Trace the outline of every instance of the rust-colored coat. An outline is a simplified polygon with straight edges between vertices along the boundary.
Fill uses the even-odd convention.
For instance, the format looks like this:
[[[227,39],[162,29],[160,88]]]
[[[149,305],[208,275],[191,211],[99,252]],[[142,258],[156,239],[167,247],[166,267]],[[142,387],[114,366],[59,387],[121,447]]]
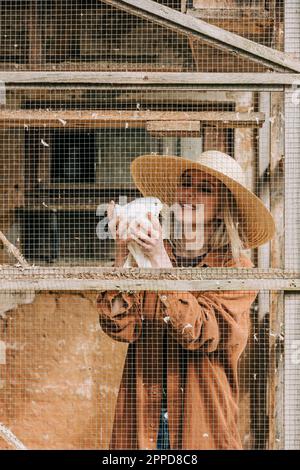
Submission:
[[[157,436],[160,418],[162,394],[162,344],[164,329],[168,331],[168,367],[167,386],[169,431],[171,449],[243,449],[238,430],[238,405],[239,393],[237,368],[239,359],[247,343],[250,325],[249,311],[251,305],[255,299],[258,291],[152,292],[146,291],[130,293],[121,293],[115,290],[101,292],[97,299],[100,323],[103,331],[115,340],[130,343],[128,349],[118,396],[112,434],[109,449],[156,449]],[[197,266],[232,267],[236,266],[233,260],[211,251]],[[180,360],[184,353],[187,362],[186,379],[182,384]],[[113,314],[111,302],[119,293],[124,300]],[[253,267],[253,263],[245,256],[241,256],[241,267]],[[169,243],[165,243],[173,265],[177,266]]]

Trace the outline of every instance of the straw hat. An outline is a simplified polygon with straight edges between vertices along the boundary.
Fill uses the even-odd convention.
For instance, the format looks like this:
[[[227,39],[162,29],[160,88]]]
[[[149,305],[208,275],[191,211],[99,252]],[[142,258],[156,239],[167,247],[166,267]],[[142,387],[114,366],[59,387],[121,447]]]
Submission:
[[[176,200],[176,194],[180,180],[180,176],[183,171],[187,169],[200,169],[211,175],[215,176],[219,180],[224,183],[234,196],[239,210],[240,218],[240,225],[247,238],[248,242],[245,248],[253,248],[263,244],[270,240],[274,236],[275,230],[275,225],[274,220],[271,214],[260,199],[251,191],[246,186],[244,171],[235,159],[225,153],[214,150],[210,150],[197,155],[194,160],[176,156],[160,155],[143,155],[134,159],[131,164],[131,172],[134,182],[141,193],[145,196],[153,196],[157,197],[165,204],[172,205]]]

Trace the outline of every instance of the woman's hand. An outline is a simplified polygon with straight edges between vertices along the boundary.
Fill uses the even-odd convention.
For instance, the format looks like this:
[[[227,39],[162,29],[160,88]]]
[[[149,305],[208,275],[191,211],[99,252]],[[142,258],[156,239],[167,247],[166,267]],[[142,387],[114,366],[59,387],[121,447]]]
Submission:
[[[172,264],[166,251],[164,246],[162,234],[162,228],[157,217],[153,216],[152,212],[148,212],[147,217],[151,223],[150,228],[146,224],[140,223],[130,225],[130,231],[132,239],[141,247],[145,255],[150,259],[152,267],[172,267]]]
[[[111,201],[108,205],[107,212],[109,220],[108,226],[116,242],[116,266],[120,266],[124,264],[125,259],[129,251],[127,245],[129,242],[134,241],[140,246],[145,254],[150,260],[153,267],[172,267],[172,264],[164,247],[162,235],[162,228],[157,218],[153,216],[151,212],[146,213],[151,224],[149,229],[149,227],[139,223],[131,223],[126,220],[126,217],[114,217],[114,210],[115,202]]]
[[[109,221],[108,226],[111,233],[116,242],[116,248],[115,261],[114,266],[117,267],[123,266],[124,263],[129,251],[127,247],[128,240],[121,238],[119,233],[120,225],[120,217],[116,217],[114,214],[115,203],[112,199],[107,207],[107,214]]]

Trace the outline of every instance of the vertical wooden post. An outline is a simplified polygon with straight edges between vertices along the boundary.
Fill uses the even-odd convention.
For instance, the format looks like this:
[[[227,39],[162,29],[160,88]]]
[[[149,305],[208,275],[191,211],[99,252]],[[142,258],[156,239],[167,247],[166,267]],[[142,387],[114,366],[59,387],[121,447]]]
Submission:
[[[187,7],[187,0],[181,0],[181,11],[182,13],[186,13]]]
[[[28,64],[30,64],[30,69],[33,70],[40,67],[42,63],[42,39],[41,28],[39,23],[40,19],[39,17],[38,8],[39,2],[35,1],[31,1],[27,13],[26,20],[28,40],[29,45],[28,56]]]
[[[299,96],[295,98],[295,89],[285,90],[285,268],[300,270],[300,264],[300,166],[300,109]],[[285,430],[285,449],[298,449],[300,445],[300,369],[296,354],[299,350],[300,336],[300,293],[285,293],[284,303],[285,311]],[[300,12],[298,0],[285,0],[285,51],[300,59]]]
[[[270,321],[270,298],[271,294],[269,290],[259,291],[258,298],[258,307],[257,314],[253,319],[255,335],[252,341],[252,354],[253,362],[251,368],[251,377],[255,378],[255,384],[253,388],[252,406],[251,415],[254,423],[253,446],[257,449],[264,449],[267,447],[268,433],[268,407],[267,403],[268,393],[269,340],[268,330]],[[265,114],[265,122],[263,126],[257,134],[259,138],[256,146],[258,154],[256,180],[256,187],[257,193],[267,207],[270,209],[270,143],[271,136],[270,115],[270,108],[271,94],[263,92],[258,94],[259,103],[258,101],[259,110]],[[257,249],[257,267],[267,269],[270,265],[270,248],[269,244],[265,244]]]
[[[271,243],[258,248],[258,267],[267,269],[268,267],[277,268],[283,268],[283,235],[284,229],[283,212],[284,208],[283,179],[283,155],[284,151],[283,132],[283,93],[260,93],[259,110],[265,113],[266,121],[260,132],[259,141],[258,188],[260,197],[273,214],[276,224],[276,233]],[[284,377],[282,346],[283,346],[283,326],[284,320],[283,293],[274,291],[261,291],[259,295],[259,319],[265,330],[262,337],[263,343],[260,352],[264,374],[263,381],[266,399],[265,414],[263,425],[264,445],[271,449],[279,449],[283,447],[284,437],[283,396],[284,389],[283,385]]]
[[[286,145],[285,152],[285,269],[300,269],[300,206],[299,201],[300,195],[299,191],[300,171],[300,106],[295,106],[292,102],[293,91],[285,91],[285,141]],[[298,449],[300,445],[300,404],[299,400],[300,394],[300,373],[299,364],[293,359],[295,355],[295,350],[299,349],[300,335],[300,297],[299,293],[285,293],[285,405],[285,449]]]
[[[271,291],[270,296],[269,336],[268,399],[269,434],[268,439],[268,449],[282,449],[284,445],[284,418],[283,414],[284,370],[283,358],[284,322],[284,296],[283,292]],[[283,93],[275,93],[271,93],[270,110],[270,163],[269,170],[270,192],[270,209],[276,222],[276,233],[271,243],[270,264],[271,268],[284,268],[283,246],[284,224],[283,216],[284,208],[283,153],[284,153],[283,130]]]

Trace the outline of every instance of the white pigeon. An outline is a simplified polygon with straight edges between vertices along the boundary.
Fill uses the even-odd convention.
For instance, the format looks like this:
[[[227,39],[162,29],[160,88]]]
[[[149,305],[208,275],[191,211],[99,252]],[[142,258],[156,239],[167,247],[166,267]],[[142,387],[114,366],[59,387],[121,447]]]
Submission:
[[[115,204],[114,216],[121,216],[122,218],[130,223],[140,223],[143,230],[147,231],[152,225],[152,224],[147,215],[149,211],[153,216],[158,217],[163,207],[162,201],[155,197],[141,197],[143,198],[138,198],[125,205]],[[128,243],[129,254],[125,261],[123,267],[131,267],[134,265],[133,261],[135,260],[138,266],[144,268],[151,267],[151,263],[148,257],[144,253],[142,249],[134,240]],[[130,225],[129,227],[129,233],[130,231]]]

